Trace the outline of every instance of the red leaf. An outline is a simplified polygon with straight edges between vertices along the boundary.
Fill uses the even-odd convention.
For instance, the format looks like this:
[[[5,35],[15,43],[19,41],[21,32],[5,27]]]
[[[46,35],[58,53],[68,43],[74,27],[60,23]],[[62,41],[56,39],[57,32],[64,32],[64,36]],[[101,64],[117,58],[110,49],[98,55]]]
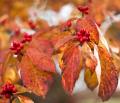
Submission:
[[[53,82],[52,74],[51,74],[47,72],[41,71],[33,64],[32,63],[32,62],[28,56],[27,53],[22,59],[22,60],[20,64],[21,71],[21,75],[23,82],[24,85],[30,90],[34,93],[39,96],[43,96],[44,97],[47,93],[49,88],[52,84]]]
[[[30,48],[28,48],[26,53],[34,65],[37,66],[38,69],[41,70],[54,73],[56,72],[54,63],[50,56],[49,56],[43,52],[40,51],[36,48],[28,47]]]
[[[62,40],[61,38],[55,45],[55,50],[56,50],[62,46],[69,41],[76,38],[77,37],[70,35],[65,36]]]
[[[105,47],[101,44],[99,44],[98,49],[100,59],[101,65],[101,79],[99,89],[99,95],[102,99],[104,101],[108,100],[112,95],[115,91],[118,83],[118,74],[114,64],[113,65],[113,61],[112,58],[110,54]]]
[[[34,47],[38,49],[38,50],[43,52],[51,56],[53,52],[53,48],[52,43],[48,40],[41,37],[37,38],[34,39],[34,37],[30,45],[32,46],[30,47]]]
[[[70,45],[65,51],[62,60],[63,58],[63,65],[61,67],[63,71],[62,78],[62,83],[64,88],[67,92],[71,94],[73,90],[73,88],[77,79],[78,79],[80,71],[82,67],[82,58],[81,51],[79,47],[74,45]]]

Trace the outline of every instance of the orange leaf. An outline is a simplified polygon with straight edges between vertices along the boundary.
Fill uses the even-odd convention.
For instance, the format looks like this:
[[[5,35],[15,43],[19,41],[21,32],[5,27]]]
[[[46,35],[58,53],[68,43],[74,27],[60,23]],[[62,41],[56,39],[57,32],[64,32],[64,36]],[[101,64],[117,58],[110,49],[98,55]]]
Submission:
[[[50,86],[52,85],[53,81],[52,74],[51,74],[47,72],[41,71],[33,64],[32,63],[32,62],[28,56],[27,53],[22,59],[21,63],[20,64],[21,71],[21,75],[23,82],[23,83],[28,89],[34,93],[39,96],[43,96],[44,97],[47,93]]]
[[[36,48],[29,47],[26,52],[26,53],[30,59],[32,63],[36,66],[37,66],[38,69],[41,70],[48,72],[56,73],[54,72],[56,72],[54,63],[50,56],[49,56],[45,53],[41,51],[40,51]]]
[[[84,79],[88,88],[92,90],[93,90],[97,87],[98,83],[96,72],[94,72],[92,73],[89,68],[86,68],[85,70]]]
[[[3,98],[1,99],[0,97],[0,103],[8,103],[9,101],[9,99]]]
[[[78,79],[80,71],[82,68],[82,58],[81,51],[79,47],[74,45],[69,45],[68,49],[67,47],[63,55],[63,65],[61,67],[63,71],[61,72],[63,72],[62,77],[62,83],[64,88],[67,92],[71,94],[73,90],[73,88],[77,79]]]
[[[2,66],[3,71],[2,74],[2,78],[3,82],[8,82],[9,81],[13,83],[18,82],[19,78],[18,72],[17,69],[17,58],[13,57],[13,54],[11,52],[7,52],[9,53],[7,54],[4,62]]]
[[[99,89],[99,95],[102,99],[104,101],[109,99],[115,91],[118,83],[118,74],[114,64],[112,58],[110,54],[104,46],[105,45],[99,44],[98,48],[99,58],[100,56],[101,68],[101,79]]]
[[[87,43],[84,43],[82,47],[82,51],[85,62],[85,70],[84,79],[86,83],[86,85],[87,85],[89,89],[93,90],[97,87],[98,83],[97,76],[95,70],[95,69],[97,65],[97,61],[91,49]]]
[[[93,43],[98,44],[99,40],[99,34],[94,21],[89,17],[85,17],[83,18],[78,20],[77,23],[76,28],[78,31],[82,29],[84,29],[88,32],[90,33],[90,43],[91,43],[95,44]]]

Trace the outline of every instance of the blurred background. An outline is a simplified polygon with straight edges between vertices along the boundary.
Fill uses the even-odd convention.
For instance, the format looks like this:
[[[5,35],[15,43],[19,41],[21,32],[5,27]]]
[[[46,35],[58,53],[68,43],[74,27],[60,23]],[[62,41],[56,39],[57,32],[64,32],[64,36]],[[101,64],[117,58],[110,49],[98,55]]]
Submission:
[[[116,62],[119,62],[118,68],[120,65],[120,50],[119,52],[120,44],[120,0],[0,0],[0,46],[0,50],[3,50],[9,46],[9,41],[10,35],[14,35],[13,34],[16,30],[16,28],[21,28],[22,32],[26,31],[32,34],[36,31],[30,29],[26,22],[30,20],[37,23],[40,29],[49,27],[50,26],[56,26],[64,22],[70,18],[75,16],[78,15],[78,11],[75,8],[76,6],[81,5],[89,5],[90,9],[90,11],[89,15],[91,15],[99,26],[101,31],[108,43],[108,44],[113,51],[117,54],[118,61]],[[34,103],[103,103],[97,95],[97,88],[96,90],[92,92],[88,89],[87,88],[84,82],[83,73],[80,75],[80,79],[77,82],[75,87],[74,90],[73,96],[68,96],[64,91],[61,85],[60,81],[60,77],[55,77],[55,83],[51,90],[49,92],[46,98],[46,99],[39,98],[33,94],[29,96],[36,102]],[[105,102],[108,103],[120,103],[120,85],[118,85],[118,87],[116,91],[109,101]],[[4,23],[4,27],[2,26]],[[26,94],[24,95],[28,95],[30,94]]]

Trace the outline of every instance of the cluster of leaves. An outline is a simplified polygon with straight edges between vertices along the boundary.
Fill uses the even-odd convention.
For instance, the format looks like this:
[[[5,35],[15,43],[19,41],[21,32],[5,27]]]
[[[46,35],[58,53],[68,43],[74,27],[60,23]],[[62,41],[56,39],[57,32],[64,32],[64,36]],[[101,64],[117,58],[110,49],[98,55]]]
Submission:
[[[44,30],[40,30],[31,22],[28,23],[30,27],[28,28],[36,30],[36,33],[32,36],[24,36],[18,29],[10,39],[11,43],[16,40],[21,42],[25,38],[30,42],[24,42],[24,46],[20,47],[20,51],[17,51],[17,57],[13,49],[16,50],[21,45],[14,42],[12,48],[0,53],[0,71],[1,91],[5,88],[4,96],[2,92],[0,97],[5,101],[9,100],[14,103],[14,102],[18,101],[21,103],[28,103],[28,101],[33,102],[26,97],[23,97],[22,94],[26,92],[33,93],[44,98],[52,85],[54,81],[54,75],[60,75],[61,77],[61,81],[64,89],[67,93],[71,95],[76,82],[82,69],[84,72],[84,79],[87,86],[90,90],[94,90],[99,84],[99,92],[98,94],[102,99],[104,101],[109,99],[115,91],[118,83],[118,72],[116,67],[113,61],[112,55],[106,48],[99,38],[99,34],[96,23],[88,14],[88,7],[79,7],[78,10],[84,14],[80,17],[70,19],[69,21],[56,27],[50,27]],[[96,47],[98,51],[101,66],[101,70],[100,83],[98,80],[96,72],[96,67],[98,62],[94,54],[94,47]],[[58,56],[59,65],[62,72],[61,74],[57,72],[55,63],[54,62],[54,57]],[[5,87],[9,82],[17,90],[13,92],[13,88],[11,86]],[[5,98],[6,93],[10,95],[8,99]]]

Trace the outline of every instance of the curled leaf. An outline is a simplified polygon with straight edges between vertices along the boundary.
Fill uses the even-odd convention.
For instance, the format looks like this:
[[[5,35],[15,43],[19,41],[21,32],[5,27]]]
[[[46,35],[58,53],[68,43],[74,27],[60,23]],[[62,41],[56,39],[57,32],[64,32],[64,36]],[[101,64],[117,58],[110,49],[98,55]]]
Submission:
[[[85,68],[88,68],[91,72],[92,74],[94,72],[97,65],[97,61],[91,49],[87,43],[84,43],[82,47],[82,51],[85,62]]]
[[[100,43],[98,47],[98,51],[101,65],[101,77],[99,89],[99,94],[98,94],[102,99],[104,101],[108,100],[112,95],[115,91],[118,83],[118,74],[115,66],[113,62],[113,60],[110,54],[107,50],[104,45]]]
[[[82,57],[81,50],[78,46],[72,45],[71,45],[67,48],[66,48],[65,52],[64,52],[62,60],[63,60],[63,63],[61,67],[63,71],[61,72],[63,72],[62,77],[62,83],[64,88],[68,93],[72,94],[73,88],[77,79],[78,79],[80,71],[81,71],[82,67]]]
[[[2,77],[3,82],[8,82],[9,81],[13,83],[18,82],[20,78],[19,77],[17,69],[17,59],[12,56],[14,55],[10,52],[9,52],[6,57],[5,62],[4,61],[2,68],[3,66],[3,70]]]
[[[97,77],[96,72],[91,73],[93,72],[89,71],[91,70],[87,68],[85,70],[84,79],[88,88],[92,90],[94,90],[98,85],[98,81]]]

